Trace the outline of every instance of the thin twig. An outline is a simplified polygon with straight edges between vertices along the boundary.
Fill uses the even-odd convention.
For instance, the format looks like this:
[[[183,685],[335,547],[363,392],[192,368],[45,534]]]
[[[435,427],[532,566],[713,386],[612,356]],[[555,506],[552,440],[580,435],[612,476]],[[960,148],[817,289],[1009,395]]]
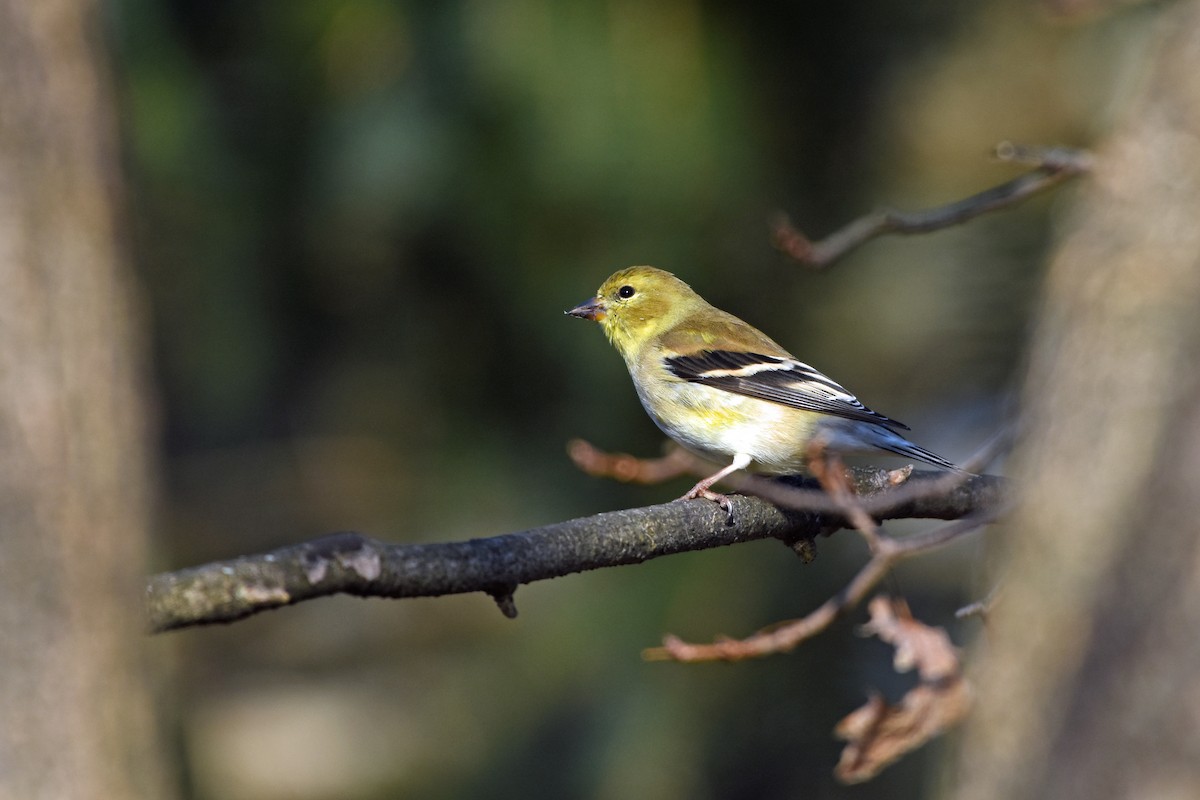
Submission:
[[[865,596],[890,570],[891,565],[883,555],[877,555],[868,562],[842,591],[830,598],[803,618],[775,625],[744,639],[720,639],[710,644],[698,644],[688,643],[673,635],[665,636],[662,647],[643,650],[643,658],[648,661],[670,660],[688,663],[710,661],[737,661],[789,651],[829,627],[841,614],[859,603]]]
[[[776,247],[795,261],[815,269],[823,268],[869,240],[888,233],[912,234],[925,233],[963,223],[981,215],[1013,206],[1072,177],[1089,172],[1093,165],[1093,157],[1086,151],[1062,147],[1042,148],[1003,142],[995,148],[994,154],[999,160],[1035,165],[1033,170],[1012,180],[964,199],[941,206],[914,212],[880,209],[855,220],[821,240],[814,242],[792,224],[786,215],[780,214],[772,224],[772,237]]]
[[[961,619],[978,616],[986,622],[988,616],[1001,599],[1001,585],[997,584],[987,596],[981,600],[966,605],[958,609],[955,613],[956,618]]]
[[[623,483],[656,484],[697,471],[697,464],[700,460],[681,448],[672,444],[665,456],[656,459],[640,458],[626,453],[612,453],[601,450],[585,440],[576,438],[567,442],[567,453],[574,464],[586,474],[594,477],[609,478]]]
[[[827,451],[824,441],[818,438],[810,444],[808,458],[809,468],[826,493],[853,527],[863,535],[872,554],[878,553],[884,545],[888,537],[866,511],[847,479],[847,471],[844,463],[837,453]]]
[[[876,585],[901,561],[946,545],[998,519],[1003,510],[997,509],[961,519],[925,533],[898,540],[889,537],[881,541],[880,548],[843,589],[805,617],[773,626],[744,639],[722,639],[709,644],[687,643],[674,636],[664,637],[663,647],[647,649],[643,653],[644,659],[654,661],[669,660],[685,662],[712,661],[737,661],[788,651],[824,630],[845,612],[857,606]]]

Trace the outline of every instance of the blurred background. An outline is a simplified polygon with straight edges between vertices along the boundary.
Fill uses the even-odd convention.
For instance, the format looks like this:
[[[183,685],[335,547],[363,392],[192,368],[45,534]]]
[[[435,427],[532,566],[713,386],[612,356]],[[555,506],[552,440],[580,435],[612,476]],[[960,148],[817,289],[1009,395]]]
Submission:
[[[1060,16],[1034,3],[878,2],[869,5],[616,0],[471,2],[113,0],[103,10],[121,117],[132,242],[151,328],[161,441],[158,569],[173,569],[351,529],[400,543],[481,537],[677,496],[688,484],[638,488],[595,480],[573,469],[564,452],[569,437],[640,455],[658,455],[663,439],[639,407],[621,361],[595,327],[562,316],[619,266],[648,263],[676,272],[715,304],[749,320],[880,411],[911,424],[916,442],[961,460],[1004,422],[1049,239],[1070,187],[1013,210],[930,236],[877,239],[823,274],[792,265],[769,245],[768,219],[782,209],[815,238],[880,205],[914,209],[955,200],[1016,175],[987,155],[998,141],[1085,146],[1102,134],[1132,81],[1156,9],[1137,6],[1106,17]],[[884,644],[854,636],[859,614],[792,654],[735,666],[643,664],[638,653],[669,631],[694,640],[741,634],[809,611],[842,585],[866,556],[856,536],[824,540],[809,567],[776,542],[763,542],[525,586],[515,595],[521,617],[507,621],[484,595],[410,601],[320,600],[223,627],[158,636],[151,644],[179,668],[167,705],[189,798],[217,798],[922,798],[938,784],[943,739],[861,787],[837,786],[832,726],[877,687],[894,700],[906,689]],[[987,592],[978,540],[905,566],[896,580],[920,617],[966,645],[979,625],[954,622],[953,610]]]

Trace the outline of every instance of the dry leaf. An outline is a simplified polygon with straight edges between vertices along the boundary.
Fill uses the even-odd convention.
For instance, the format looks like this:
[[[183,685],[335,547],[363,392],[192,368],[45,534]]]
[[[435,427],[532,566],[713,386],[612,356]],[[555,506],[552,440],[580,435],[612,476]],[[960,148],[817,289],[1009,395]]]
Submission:
[[[907,605],[902,599],[896,600],[883,596],[877,596],[870,601],[868,608],[871,619],[861,629],[864,635],[875,635],[896,648],[894,666],[898,672],[906,672],[916,666],[922,681],[934,681],[959,674],[959,663],[957,651],[943,628],[932,628],[914,619]]]
[[[845,784],[869,780],[885,767],[961,720],[970,708],[970,689],[961,675],[957,653],[943,629],[929,627],[913,618],[905,602],[877,596],[869,605],[871,620],[863,629],[896,647],[895,668],[902,672],[916,668],[922,681],[894,705],[889,705],[880,695],[873,693],[867,703],[844,718],[835,729],[835,736],[847,741],[834,775]]]

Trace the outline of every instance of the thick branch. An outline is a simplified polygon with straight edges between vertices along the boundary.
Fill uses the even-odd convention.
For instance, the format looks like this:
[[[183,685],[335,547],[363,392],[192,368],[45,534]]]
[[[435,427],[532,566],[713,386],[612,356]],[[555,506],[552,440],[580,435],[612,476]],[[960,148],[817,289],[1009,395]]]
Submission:
[[[480,592],[492,594],[508,617],[516,614],[511,595],[520,584],[605,567],[639,563],[661,556],[774,537],[791,544],[842,528],[846,522],[836,513],[783,509],[756,497],[734,496],[734,523],[728,523],[725,512],[709,501],[693,500],[605,513],[525,531],[463,542],[393,545],[355,533],[339,533],[269,552],[153,576],[147,588],[149,628],[156,632],[204,624],[233,621],[270,609],[332,594],[397,598]],[[869,500],[872,513],[880,519],[917,516],[951,520],[1001,503],[1004,487],[1002,479],[976,475],[949,493],[911,503],[911,489],[924,483],[937,488],[938,473],[915,473],[905,485],[905,503],[891,510],[878,505],[886,491],[873,470],[856,471],[856,491]]]

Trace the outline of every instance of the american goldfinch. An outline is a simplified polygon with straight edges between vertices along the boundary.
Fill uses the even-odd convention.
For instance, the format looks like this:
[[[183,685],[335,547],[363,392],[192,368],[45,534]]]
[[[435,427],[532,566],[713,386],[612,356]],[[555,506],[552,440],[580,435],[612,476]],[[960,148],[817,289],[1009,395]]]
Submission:
[[[732,473],[750,467],[767,474],[792,474],[805,468],[814,443],[835,452],[885,451],[921,460],[947,469],[959,470],[953,463],[909,441],[896,431],[908,427],[869,409],[842,386],[796,358],[764,334],[735,316],[715,308],[673,274],[648,266],[636,266],[616,272],[601,285],[595,297],[564,313],[597,322],[624,360],[645,411],[670,438],[699,455],[719,463],[731,458],[729,465],[696,484],[683,498],[705,497],[730,509],[729,499],[710,490],[713,484]]]

